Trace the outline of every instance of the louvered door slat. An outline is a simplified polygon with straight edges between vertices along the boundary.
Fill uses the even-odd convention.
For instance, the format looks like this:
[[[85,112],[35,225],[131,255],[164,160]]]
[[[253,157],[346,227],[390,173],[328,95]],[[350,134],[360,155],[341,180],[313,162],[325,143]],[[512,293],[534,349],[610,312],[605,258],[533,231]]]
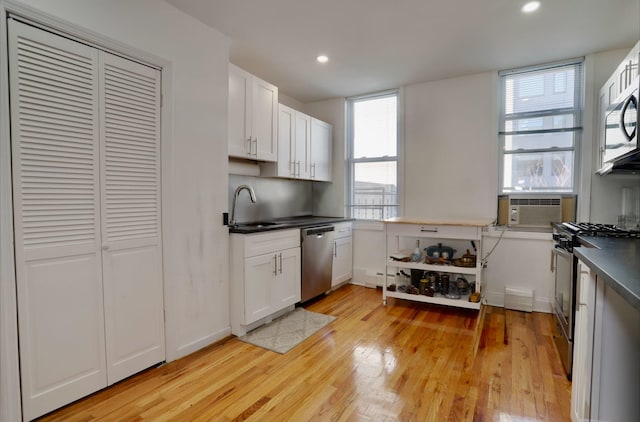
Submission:
[[[16,266],[23,405],[25,420],[30,420],[106,386],[106,364],[100,244],[100,209],[98,84],[99,80],[97,50],[9,19],[9,62],[12,134]]]
[[[104,162],[106,192],[104,196],[106,209],[104,226],[106,241],[130,240],[142,237],[154,237],[159,235],[159,215],[158,211],[159,199],[159,114],[158,93],[159,85],[157,71],[146,68],[142,74],[116,64],[107,63],[104,67],[105,82],[104,89],[104,131],[105,135]],[[137,218],[128,221],[122,214],[115,218],[111,211],[114,205],[135,207],[139,210],[142,205],[149,218],[145,221]],[[125,132],[131,143],[143,146],[136,148],[129,148],[117,134]]]
[[[152,110],[147,109],[147,107],[154,108],[155,104],[155,98],[146,91],[141,91],[143,90],[123,86],[122,84],[118,85],[112,82],[107,84],[107,88],[110,90],[109,97],[110,98],[132,107],[136,108],[146,113],[153,115]]]
[[[56,107],[55,111],[62,114],[67,115],[76,115],[74,114],[86,115],[85,108],[76,106],[75,103],[64,104],[59,102],[55,103]],[[24,92],[23,98],[29,98],[31,107],[49,108],[48,107],[52,101],[53,102],[51,97],[44,97],[46,96],[39,97],[36,95],[32,95],[28,92]]]
[[[118,85],[129,87],[137,91],[146,93],[149,97],[155,97],[155,90],[157,86],[157,79],[154,75],[150,77],[148,73],[144,74],[130,72],[129,69],[116,66],[112,66],[105,74],[104,81],[116,81]]]
[[[51,93],[61,97],[73,98],[77,97],[78,101],[82,101],[86,103],[91,103],[91,98],[86,95],[86,89],[92,87],[86,85],[86,81],[82,79],[80,74],[72,74],[63,72],[59,72],[53,69],[33,69],[38,64],[34,61],[33,63],[28,63],[28,66],[23,66],[20,70],[23,74],[22,81],[25,85],[28,83],[30,87],[26,92],[38,92],[38,89],[50,89]],[[56,85],[62,83],[68,88],[68,96],[67,92]],[[47,84],[52,87],[47,88]]]

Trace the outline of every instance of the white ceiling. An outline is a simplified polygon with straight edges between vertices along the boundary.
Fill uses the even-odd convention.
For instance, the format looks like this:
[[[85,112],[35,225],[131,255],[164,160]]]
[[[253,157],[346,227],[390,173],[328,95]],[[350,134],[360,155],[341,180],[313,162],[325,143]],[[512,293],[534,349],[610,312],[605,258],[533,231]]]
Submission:
[[[525,15],[519,11],[525,0],[166,0],[171,4],[230,37],[231,41],[230,61],[279,87],[281,92],[304,103],[329,98],[361,94],[415,83],[577,57],[604,50],[631,47],[640,37],[640,0],[541,0],[542,5],[536,13]],[[315,61],[318,54],[327,54],[331,60],[323,65]]]

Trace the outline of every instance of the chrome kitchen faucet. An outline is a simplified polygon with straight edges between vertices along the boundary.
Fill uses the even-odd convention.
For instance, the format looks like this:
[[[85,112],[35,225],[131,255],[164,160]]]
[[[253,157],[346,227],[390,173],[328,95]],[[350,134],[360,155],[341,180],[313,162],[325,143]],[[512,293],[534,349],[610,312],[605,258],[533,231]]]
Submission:
[[[239,195],[242,190],[248,190],[250,197],[252,203],[256,203],[257,201],[255,193],[252,187],[244,184],[237,187],[234,193],[230,220],[229,225],[231,227],[236,226],[237,222],[235,220],[235,212],[237,201]]]

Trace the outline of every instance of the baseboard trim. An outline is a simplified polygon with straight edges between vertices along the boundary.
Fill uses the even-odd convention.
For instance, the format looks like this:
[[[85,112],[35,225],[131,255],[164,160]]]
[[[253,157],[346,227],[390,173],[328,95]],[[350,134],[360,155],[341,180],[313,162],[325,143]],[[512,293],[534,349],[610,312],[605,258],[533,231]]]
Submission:
[[[504,307],[505,301],[505,296],[503,291],[497,292],[488,291],[483,293],[484,302],[485,304],[497,307]],[[546,297],[540,297],[534,296],[533,309],[534,312],[548,313],[552,313],[552,302],[550,298]]]
[[[225,338],[231,335],[231,327],[225,327],[225,328],[216,332],[210,334],[190,343],[186,344],[182,346],[177,349],[174,358],[175,359],[167,360],[167,362],[175,360],[188,355],[201,349]]]

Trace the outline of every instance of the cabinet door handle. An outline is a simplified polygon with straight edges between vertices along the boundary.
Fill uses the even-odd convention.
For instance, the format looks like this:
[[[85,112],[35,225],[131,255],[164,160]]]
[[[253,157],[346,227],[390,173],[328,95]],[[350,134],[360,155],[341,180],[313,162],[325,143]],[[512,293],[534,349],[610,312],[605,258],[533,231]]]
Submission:
[[[276,275],[277,275],[277,254],[274,254],[273,258],[274,262],[274,270],[273,274]]]
[[[279,260],[279,273],[282,274],[282,253],[280,253],[278,254]]]
[[[554,250],[552,249],[550,253],[550,271],[553,272],[555,271],[554,262]]]
[[[420,231],[423,232],[427,232],[436,233],[438,232],[438,228],[428,229],[427,229],[423,227],[422,227]]]
[[[296,177],[300,177],[300,169],[301,163],[300,165],[300,160],[298,160],[296,166],[297,164],[297,170]]]
[[[251,156],[252,154],[252,139],[253,138],[249,137],[246,142],[248,143],[247,148],[247,155]]]
[[[333,250],[334,254],[333,252],[334,257],[337,257],[337,241],[334,240],[333,244],[333,248],[334,252]]]
[[[314,163],[312,164],[311,165],[311,177],[314,178],[315,178],[315,170],[316,164]]]

